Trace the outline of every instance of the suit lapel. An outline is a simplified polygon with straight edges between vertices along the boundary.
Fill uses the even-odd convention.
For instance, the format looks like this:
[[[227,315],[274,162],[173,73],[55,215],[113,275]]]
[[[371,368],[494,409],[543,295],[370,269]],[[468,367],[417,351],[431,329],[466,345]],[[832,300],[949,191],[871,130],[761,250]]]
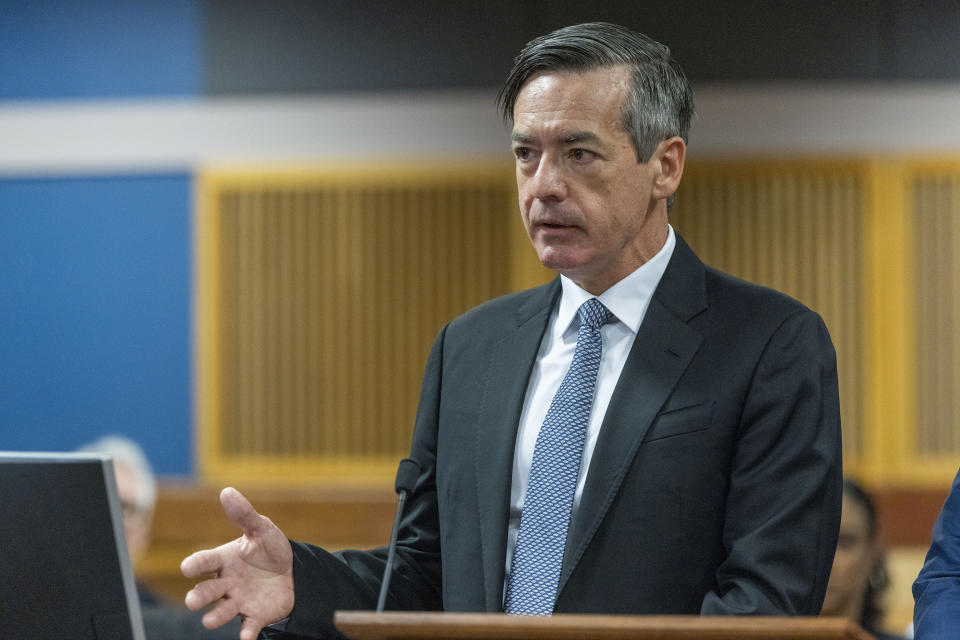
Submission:
[[[499,611],[501,607],[513,462],[517,429],[528,382],[550,314],[560,292],[559,278],[550,284],[536,290],[517,310],[515,327],[505,329],[505,335],[492,349],[485,377],[486,384],[481,401],[478,424],[476,429],[475,464],[484,575],[484,606],[486,611]]]
[[[570,525],[558,593],[563,587],[599,527],[623,480],[649,427],[699,348],[703,337],[687,324],[688,320],[707,307],[704,266],[677,234],[677,244],[670,262],[652,299],[619,379],[602,424],[578,510]]]

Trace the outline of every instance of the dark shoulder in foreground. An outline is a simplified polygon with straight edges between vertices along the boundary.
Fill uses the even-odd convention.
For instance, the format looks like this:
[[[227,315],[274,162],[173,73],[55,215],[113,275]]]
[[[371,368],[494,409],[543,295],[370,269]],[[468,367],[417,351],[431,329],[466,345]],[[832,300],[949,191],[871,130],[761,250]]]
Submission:
[[[756,315],[782,318],[798,312],[815,313],[801,302],[778,290],[746,281],[709,266],[705,266],[706,290],[710,307],[727,307],[731,313],[740,312],[747,315]]]
[[[479,326],[518,326],[538,313],[551,310],[560,293],[559,276],[550,282],[534,288],[497,297],[487,301],[467,311],[450,322],[448,326],[449,330],[458,331],[466,329],[474,330]]]
[[[758,329],[775,327],[794,314],[813,315],[804,305],[783,293],[739,279],[704,264],[678,233],[675,247],[669,263],[654,294],[654,299],[680,320],[698,326],[707,331],[710,324],[726,330],[749,327]]]

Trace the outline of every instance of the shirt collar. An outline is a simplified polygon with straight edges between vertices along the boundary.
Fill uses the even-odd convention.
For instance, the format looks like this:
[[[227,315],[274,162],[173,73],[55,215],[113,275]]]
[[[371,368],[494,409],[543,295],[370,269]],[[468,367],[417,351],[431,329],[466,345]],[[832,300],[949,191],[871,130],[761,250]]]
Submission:
[[[592,297],[597,297],[617,319],[628,327],[635,335],[638,331],[653,294],[668,264],[676,243],[674,230],[668,224],[668,236],[662,248],[653,257],[627,276],[616,283],[598,296],[595,296],[581,288],[568,278],[561,275],[562,294],[558,311],[558,320],[556,325],[562,334],[571,329],[576,330],[580,322],[574,323],[579,306]]]

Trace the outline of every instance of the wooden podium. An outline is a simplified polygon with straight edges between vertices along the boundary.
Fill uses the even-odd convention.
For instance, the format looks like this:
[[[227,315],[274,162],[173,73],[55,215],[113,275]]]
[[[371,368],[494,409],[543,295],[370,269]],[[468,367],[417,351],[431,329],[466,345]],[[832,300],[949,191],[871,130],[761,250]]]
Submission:
[[[504,614],[412,612],[337,611],[334,618],[337,629],[354,640],[672,640],[875,640],[873,636],[846,618],[797,617],[669,616],[584,615],[562,614],[551,616],[515,616]]]

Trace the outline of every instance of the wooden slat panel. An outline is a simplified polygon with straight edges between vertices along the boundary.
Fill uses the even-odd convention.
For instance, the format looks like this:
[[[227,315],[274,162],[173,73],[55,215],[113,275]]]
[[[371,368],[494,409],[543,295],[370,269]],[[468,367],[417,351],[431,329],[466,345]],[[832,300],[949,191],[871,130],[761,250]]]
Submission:
[[[269,477],[273,481],[377,475],[389,483],[396,458],[406,454],[424,357],[440,324],[473,305],[516,286],[537,284],[543,277],[518,227],[513,179],[507,171],[418,170],[306,171],[283,173],[216,173],[203,178],[201,204],[212,219],[200,222],[198,354],[200,457],[207,478]],[[960,163],[924,165],[904,160],[885,164],[886,171],[871,171],[873,159],[844,161],[708,161],[688,167],[671,221],[707,263],[796,297],[823,315],[838,351],[845,457],[848,470],[867,472],[871,482],[940,482],[960,455],[960,430],[954,426],[960,398],[960,316],[960,228],[954,221],[960,201]],[[894,362],[904,378],[893,387],[881,385]],[[906,176],[912,180],[898,192],[876,188]],[[900,356],[891,360],[882,348],[893,340]],[[873,425],[864,425],[866,407]]]
[[[960,171],[933,171],[920,169],[912,182],[912,214],[919,232],[915,233],[917,326],[916,339],[918,360],[916,442],[918,457],[960,456],[960,428],[956,425],[960,405],[960,315],[960,226],[956,223],[960,212]]]
[[[202,422],[202,465],[207,477],[270,476],[273,481],[317,479],[350,471],[341,461],[360,461],[365,474],[374,461],[389,461],[387,470],[408,451],[423,365],[433,338],[443,324],[472,306],[509,290],[509,230],[514,218],[513,178],[508,170],[470,168],[206,174],[202,188],[214,193],[212,209],[200,214],[216,218],[215,252],[216,262],[200,257],[198,264],[217,273],[198,281],[218,284],[200,295],[217,296],[219,315],[200,324],[215,327],[217,346],[218,362],[204,365],[217,374],[202,377],[199,401],[217,407],[198,415],[219,417]]]

